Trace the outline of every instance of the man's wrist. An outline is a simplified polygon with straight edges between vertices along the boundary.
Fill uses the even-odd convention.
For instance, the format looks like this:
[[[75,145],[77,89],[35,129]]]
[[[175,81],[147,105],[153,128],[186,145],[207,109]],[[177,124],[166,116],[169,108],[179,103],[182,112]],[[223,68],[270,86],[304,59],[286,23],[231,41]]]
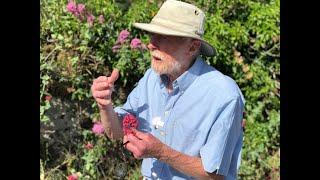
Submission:
[[[113,109],[113,106],[111,102],[110,104],[103,106],[99,106],[100,113],[101,112],[107,112]]]
[[[161,143],[160,147],[155,156],[155,158],[161,161],[165,161],[168,157],[168,152],[170,149],[166,144],[162,143]]]

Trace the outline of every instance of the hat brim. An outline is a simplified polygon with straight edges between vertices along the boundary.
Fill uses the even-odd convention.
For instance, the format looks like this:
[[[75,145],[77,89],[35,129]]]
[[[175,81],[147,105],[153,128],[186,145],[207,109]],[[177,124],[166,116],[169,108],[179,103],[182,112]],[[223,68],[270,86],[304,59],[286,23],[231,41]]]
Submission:
[[[184,37],[188,37],[200,40],[202,42],[201,45],[200,54],[204,55],[205,56],[214,56],[216,53],[216,51],[214,47],[213,47],[207,42],[200,37],[196,35],[189,33],[176,30],[172,29],[171,28],[155,24],[139,23],[134,23],[133,26],[140,29],[153,33],[165,35],[174,36]]]

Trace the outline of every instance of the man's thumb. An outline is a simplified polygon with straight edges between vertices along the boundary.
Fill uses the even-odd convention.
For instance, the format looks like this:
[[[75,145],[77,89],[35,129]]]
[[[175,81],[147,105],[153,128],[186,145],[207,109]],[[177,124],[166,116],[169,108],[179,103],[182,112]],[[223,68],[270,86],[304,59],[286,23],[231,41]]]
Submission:
[[[113,83],[118,79],[119,75],[119,70],[118,69],[114,69],[112,72],[111,76],[108,78],[110,78],[109,82],[112,83]]]

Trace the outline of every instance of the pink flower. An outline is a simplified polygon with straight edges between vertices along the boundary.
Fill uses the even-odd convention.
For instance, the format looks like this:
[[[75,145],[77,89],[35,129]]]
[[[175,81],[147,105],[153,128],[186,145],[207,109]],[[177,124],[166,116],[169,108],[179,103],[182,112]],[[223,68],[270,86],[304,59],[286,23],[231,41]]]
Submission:
[[[92,129],[93,133],[94,133],[98,135],[103,135],[104,133],[104,128],[102,124],[103,123],[97,122],[99,123],[95,123]]]
[[[102,24],[103,24],[105,20],[102,14],[101,16],[100,14],[99,19],[99,23]]]
[[[74,1],[69,1],[69,2],[66,7],[67,11],[72,12],[70,13],[74,13],[78,10],[77,9],[76,5]]]
[[[87,17],[87,21],[90,27],[91,26],[93,25],[93,22],[95,18],[92,14],[89,14]]]
[[[119,35],[117,41],[121,43],[122,43],[129,37],[130,33],[130,32],[126,30],[122,30]]]
[[[78,176],[75,174],[71,175],[69,175],[68,178],[68,180],[78,180]]]
[[[78,12],[81,14],[85,11],[85,5],[83,4],[78,4],[77,7]]]
[[[86,150],[87,148],[88,150],[93,148],[93,146],[89,141],[85,146]]]
[[[122,126],[123,124],[123,131],[125,135],[132,134],[133,134],[132,128],[136,129],[138,126],[138,121],[135,116],[131,114],[127,114],[124,118],[123,121]]]
[[[52,98],[52,96],[48,96],[50,95],[46,96],[45,95],[45,100],[48,101],[50,101]]]
[[[137,38],[135,38],[131,40],[130,47],[134,49],[136,49],[140,47],[141,47],[141,40]]]

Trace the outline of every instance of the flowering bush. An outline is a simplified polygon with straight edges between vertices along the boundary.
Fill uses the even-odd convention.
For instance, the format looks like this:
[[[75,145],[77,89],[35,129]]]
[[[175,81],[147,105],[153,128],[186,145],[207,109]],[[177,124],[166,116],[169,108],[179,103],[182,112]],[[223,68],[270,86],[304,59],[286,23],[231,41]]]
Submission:
[[[52,98],[52,96],[47,95],[46,97],[45,95],[45,100],[48,101],[50,101]]]
[[[138,38],[132,38],[130,42],[130,32],[126,29],[120,32],[116,42],[115,43],[112,48],[112,50],[115,54],[115,56],[118,60],[117,64],[115,64],[115,67],[120,70],[120,77],[128,76],[130,72],[134,71],[140,73],[138,74],[143,74],[146,69],[150,66],[150,55],[147,51],[146,45]],[[127,79],[123,79],[125,80],[123,82],[126,87],[127,84]],[[137,82],[140,79],[136,79]]]
[[[130,34],[130,32],[126,30],[122,30],[119,34],[116,44],[118,41],[121,45],[122,44],[126,41]]]
[[[135,38],[131,40],[130,47],[133,49],[138,49],[143,47],[140,39],[136,38]]]
[[[76,17],[81,21],[85,19],[86,17],[89,27],[93,26],[94,21],[95,17],[88,11],[86,9],[84,4],[79,4],[77,5],[75,1],[71,0],[70,0],[66,7],[67,11],[74,15]],[[99,18],[99,22],[101,25],[104,21],[103,15],[100,15]]]
[[[99,120],[99,112],[90,92],[90,87],[93,79],[101,75],[109,75],[113,68],[117,67],[122,75],[118,80],[115,86],[115,91],[113,96],[115,105],[122,104],[131,88],[143,74],[145,69],[149,66],[148,53],[143,42],[147,42],[147,37],[139,32],[131,30],[127,23],[117,23],[126,21],[127,17],[126,12],[119,9],[117,4],[109,1],[98,2],[42,0],[41,4],[40,65],[41,75],[40,94],[41,146],[40,153],[41,179],[68,179],[72,178],[85,179],[114,178],[128,174],[132,177],[137,177],[139,173],[138,165],[139,161],[135,161],[133,157],[128,155],[122,148],[122,142],[112,141],[103,135],[104,129]],[[141,44],[137,44],[133,50],[130,46],[130,41],[135,38],[140,39]],[[152,4],[149,9],[140,12],[151,13],[158,5]],[[111,48],[118,44],[120,45],[116,52]],[[140,11],[135,4],[136,8],[128,11]],[[125,162],[125,166],[118,165]],[[122,32],[122,28],[127,30]],[[122,167],[127,167],[125,171]]]
[[[93,148],[93,146],[90,142],[86,144],[85,146],[86,150],[87,148],[88,150]]]
[[[69,175],[68,178],[68,180],[78,180],[78,176],[75,174],[71,175]]]
[[[102,123],[95,123],[92,129],[92,132],[96,134],[97,135],[103,135],[105,130],[104,129],[104,125],[103,127]]]

